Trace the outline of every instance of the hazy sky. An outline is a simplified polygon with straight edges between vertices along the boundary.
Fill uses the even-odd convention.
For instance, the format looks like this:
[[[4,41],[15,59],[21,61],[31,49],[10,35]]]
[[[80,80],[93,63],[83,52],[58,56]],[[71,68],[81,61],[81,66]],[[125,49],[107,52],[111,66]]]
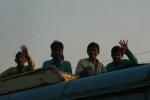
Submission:
[[[64,51],[65,59],[70,61],[72,65],[74,71],[77,63],[79,59],[87,57],[86,50],[87,45],[91,42],[97,42],[100,46],[101,51],[99,57],[98,55],[99,60],[105,64],[109,63],[103,61],[111,60],[110,51],[113,45],[117,45],[120,39],[128,39],[129,43],[129,47],[135,54],[139,54],[141,55],[136,55],[140,62],[150,61],[150,53],[140,54],[144,52],[150,51],[150,47],[148,43],[150,43],[150,5],[149,7],[150,1],[148,0],[0,0],[0,72],[3,71],[9,67],[16,66],[14,61],[16,53],[20,50],[19,45],[24,44],[29,47],[29,52],[34,60],[36,64],[36,68],[41,67],[43,62],[48,59],[50,59],[50,45],[54,40],[58,40],[64,43]]]

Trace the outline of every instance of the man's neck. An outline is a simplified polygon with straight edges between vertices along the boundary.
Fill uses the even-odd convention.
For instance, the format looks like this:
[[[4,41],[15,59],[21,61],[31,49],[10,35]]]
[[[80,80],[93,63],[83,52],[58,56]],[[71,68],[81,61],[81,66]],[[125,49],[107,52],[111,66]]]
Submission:
[[[89,58],[90,62],[93,62],[91,63],[96,64],[97,63],[97,59],[95,58]]]
[[[119,65],[121,61],[113,61],[113,65]]]
[[[62,59],[53,59],[53,62],[56,64],[60,64],[61,60]]]

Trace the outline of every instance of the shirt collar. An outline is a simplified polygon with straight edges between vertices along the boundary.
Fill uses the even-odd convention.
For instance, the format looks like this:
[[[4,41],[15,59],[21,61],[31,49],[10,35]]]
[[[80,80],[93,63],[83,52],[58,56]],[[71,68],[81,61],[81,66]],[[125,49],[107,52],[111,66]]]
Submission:
[[[62,58],[59,64],[58,62],[59,65],[62,65],[64,60]],[[55,64],[53,59],[52,58],[52,63]]]

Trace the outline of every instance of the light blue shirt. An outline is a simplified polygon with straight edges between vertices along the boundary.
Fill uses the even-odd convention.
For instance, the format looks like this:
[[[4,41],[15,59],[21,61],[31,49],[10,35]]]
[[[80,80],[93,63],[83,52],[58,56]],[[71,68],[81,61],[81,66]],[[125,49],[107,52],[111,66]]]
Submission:
[[[66,60],[61,59],[60,63],[58,63],[56,64],[53,60],[53,59],[49,60],[48,60],[44,62],[42,68],[49,68],[53,66],[54,66],[60,70],[66,72],[72,73],[71,63],[68,61],[64,61]]]

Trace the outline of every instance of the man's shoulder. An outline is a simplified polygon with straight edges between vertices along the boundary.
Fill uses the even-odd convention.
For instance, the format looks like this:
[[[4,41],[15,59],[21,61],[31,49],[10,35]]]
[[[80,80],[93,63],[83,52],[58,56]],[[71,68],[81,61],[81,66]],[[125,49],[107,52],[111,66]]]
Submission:
[[[123,64],[128,64],[130,61],[127,59],[122,59],[121,62]]]
[[[98,64],[103,65],[103,63],[101,61],[100,62],[98,58],[97,60]]]
[[[44,61],[42,67],[46,68],[48,66],[52,64],[52,60],[53,59]]]
[[[17,72],[17,68],[15,67],[11,67],[7,69],[0,74],[0,77],[4,77],[9,76]]]
[[[7,71],[16,71],[17,69],[17,67],[11,67],[6,70]]]
[[[62,60],[62,63],[65,64],[71,64],[70,61],[66,60]]]
[[[113,67],[113,65],[111,61],[110,64],[109,62],[106,66],[106,69]]]
[[[80,62],[85,62],[89,61],[88,58],[83,58],[78,61]]]
[[[78,61],[78,65],[81,65],[89,63],[89,62],[88,58],[83,58]]]
[[[52,63],[52,59],[48,60],[47,60],[42,63],[44,64],[48,64]]]

